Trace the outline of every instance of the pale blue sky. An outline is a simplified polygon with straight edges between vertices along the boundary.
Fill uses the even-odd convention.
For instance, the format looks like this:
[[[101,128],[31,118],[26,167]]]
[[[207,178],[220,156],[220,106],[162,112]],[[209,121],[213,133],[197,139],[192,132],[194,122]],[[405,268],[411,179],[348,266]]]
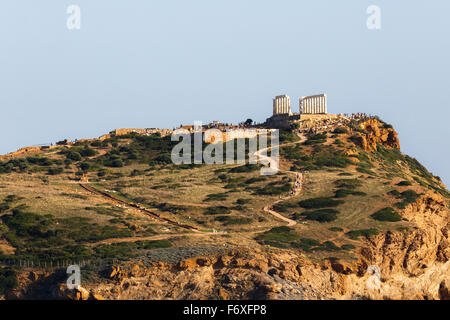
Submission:
[[[420,161],[435,174],[450,184],[449,111],[448,97],[450,58],[450,2],[445,0],[395,0],[315,0],[309,1],[289,0],[186,0],[182,1],[166,0],[1,0],[0,5],[0,105],[2,112],[0,153],[12,152],[19,147],[76,138],[96,137],[115,128],[126,127],[173,127],[196,120],[238,122],[249,118],[262,122],[272,111],[272,97],[279,94],[290,94],[294,110],[298,109],[299,96],[325,92],[329,95],[329,113],[365,112],[378,115],[399,130],[402,150]],[[377,32],[366,28],[366,8],[374,3],[382,9],[382,29]],[[66,9],[71,3],[81,6],[81,31],[69,31],[66,26]]]

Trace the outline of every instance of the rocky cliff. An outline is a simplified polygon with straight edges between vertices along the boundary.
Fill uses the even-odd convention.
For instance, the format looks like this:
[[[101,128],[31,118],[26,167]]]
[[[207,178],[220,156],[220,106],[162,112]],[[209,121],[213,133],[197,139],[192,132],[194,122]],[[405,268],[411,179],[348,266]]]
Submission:
[[[353,138],[354,142],[364,149],[366,151],[377,151],[377,144],[380,144],[386,147],[391,148],[395,148],[400,149],[400,145],[397,132],[391,127],[383,123],[376,119],[370,119],[359,124],[360,131],[356,132]]]

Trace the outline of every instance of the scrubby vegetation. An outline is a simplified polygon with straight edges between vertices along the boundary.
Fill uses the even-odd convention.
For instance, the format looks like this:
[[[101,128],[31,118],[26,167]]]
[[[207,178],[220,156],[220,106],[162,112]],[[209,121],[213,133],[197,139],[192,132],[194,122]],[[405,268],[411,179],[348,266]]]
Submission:
[[[408,205],[415,202],[422,194],[419,194],[413,190],[407,190],[403,192],[399,192],[399,191],[394,189],[390,191],[386,194],[393,196],[398,199],[401,199],[401,201],[395,204],[396,207],[400,209],[404,209]]]
[[[171,242],[167,240],[145,240],[147,241],[126,242],[107,245],[101,245],[94,248],[95,256],[103,260],[122,259],[127,259],[135,257],[139,255],[142,250],[147,250],[161,248],[168,248],[172,246]]]
[[[264,187],[260,188],[255,188],[255,189],[254,193],[258,195],[280,195],[289,192],[292,188],[290,182],[274,181],[268,184]]]
[[[17,275],[17,271],[11,268],[0,268],[0,295],[3,295],[7,290],[11,290],[17,287],[18,285]]]
[[[22,258],[32,260],[44,260],[48,261],[58,259],[72,259],[86,257],[90,255],[90,250],[83,246],[83,243],[94,242],[111,238],[129,237],[134,234],[131,230],[114,226],[105,225],[101,226],[91,222],[89,218],[82,217],[64,218],[57,218],[52,215],[40,215],[15,209],[11,215],[4,215],[0,217],[3,223],[8,227],[8,231],[4,235],[5,239],[16,248],[15,258]]]
[[[409,181],[403,180],[405,181],[400,181],[398,184],[397,182],[397,186],[410,186],[413,184]]]
[[[204,214],[211,215],[218,215],[229,214],[231,213],[231,209],[227,207],[223,206],[214,206],[212,207],[208,207],[204,212]]]
[[[354,240],[357,240],[360,236],[364,236],[366,237],[376,235],[380,232],[378,230],[374,228],[369,228],[371,229],[366,229],[354,230],[347,232],[346,235],[350,238]]]
[[[394,211],[394,209],[390,207],[386,207],[378,211],[371,215],[372,218],[379,221],[383,221],[394,222],[401,221],[401,217],[398,213]]]
[[[294,232],[294,230],[288,227],[284,226],[280,227],[276,227],[264,233],[257,236],[256,239],[265,243],[268,241],[277,242],[282,242],[280,243],[287,242],[297,240],[300,236]]]
[[[308,209],[324,208],[331,207],[335,207],[345,202],[341,200],[335,200],[329,197],[321,197],[319,198],[313,198],[305,200],[300,201],[298,204],[300,207]]]
[[[321,222],[329,222],[333,221],[337,219],[337,215],[340,212],[334,209],[320,209],[318,210],[310,211],[306,211],[302,213],[298,214],[294,214],[293,218],[297,220],[298,219],[302,217],[307,220],[311,220]]]

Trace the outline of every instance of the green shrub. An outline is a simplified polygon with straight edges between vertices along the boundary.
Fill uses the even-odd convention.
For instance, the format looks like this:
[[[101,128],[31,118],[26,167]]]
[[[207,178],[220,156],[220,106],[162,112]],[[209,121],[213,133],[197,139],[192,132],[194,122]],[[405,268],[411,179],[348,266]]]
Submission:
[[[379,221],[385,221],[394,222],[401,221],[401,217],[398,213],[394,211],[394,209],[390,207],[385,207],[387,208],[384,208],[371,215],[372,218]]]
[[[410,204],[415,202],[422,194],[419,194],[417,193],[413,190],[406,190],[399,195],[399,198],[403,199],[402,201],[394,205],[398,208],[401,209],[407,208],[405,207]]]
[[[223,222],[225,226],[232,225],[237,225],[248,224],[252,222],[253,220],[249,218],[241,217],[220,216],[219,216],[214,219],[216,221]]]
[[[338,128],[334,129],[333,133],[337,134],[341,134],[348,133],[348,130],[345,128]]]
[[[350,244],[345,244],[340,247],[344,250],[351,250],[356,248],[354,245]]]
[[[409,181],[405,181],[407,180],[403,181],[402,181],[396,184],[398,186],[410,186],[413,184]]]
[[[250,203],[251,199],[244,199],[240,198],[236,200],[236,203],[240,205],[244,205]]]
[[[361,236],[367,236],[365,237],[376,235],[380,232],[378,230],[374,228],[369,228],[371,229],[366,229],[354,230],[347,232],[346,235],[350,238],[354,240],[356,240]]]
[[[228,207],[222,206],[216,206],[212,207],[208,207],[204,212],[204,214],[213,215],[217,215],[222,214],[220,215],[226,214],[230,214],[231,212],[231,211]]]
[[[337,187],[351,190],[356,189],[356,188],[361,186],[362,184],[362,182],[360,180],[356,179],[339,179],[334,182],[334,184],[338,186]]]
[[[327,134],[325,133],[321,134],[313,134],[308,137],[308,139],[303,143],[306,145],[320,144],[326,142],[327,136]]]
[[[339,176],[352,176],[352,174],[350,173],[344,172],[342,172],[337,175]]]
[[[264,187],[260,188],[255,188],[255,194],[262,195],[280,195],[289,192],[291,189],[291,184],[287,182],[286,183],[274,182],[275,183],[270,183]]]
[[[328,229],[331,231],[337,232],[341,232],[344,230],[342,228],[338,227],[332,227]]]
[[[317,221],[322,223],[325,222],[329,222],[333,221],[337,219],[337,214],[339,214],[339,211],[332,209],[321,209],[313,211],[308,211],[301,213],[300,216],[304,217],[306,220],[310,220]],[[298,219],[299,215],[295,214],[294,218]]]
[[[260,176],[258,177],[254,177],[249,179],[245,181],[245,184],[252,184],[258,182],[264,181],[268,179],[264,176]]]
[[[81,162],[83,163],[80,163],[79,167],[83,172],[87,172],[89,170],[90,166],[90,164],[86,162]]]
[[[336,245],[331,241],[326,241],[319,246],[313,249],[315,251],[338,251],[342,250],[341,248]]]
[[[0,203],[0,213],[2,213],[8,210],[9,208],[10,210],[10,207],[8,203]]]
[[[97,177],[102,177],[106,175],[107,173],[107,171],[103,169],[99,170],[97,174],[99,176]]]
[[[8,290],[10,290],[15,289],[18,285],[17,274],[19,273],[15,270],[10,268],[1,268],[0,271],[0,295],[6,294],[4,293]]]
[[[276,227],[257,236],[255,240],[266,241],[274,241],[285,242],[297,240],[299,237],[291,228],[284,226],[280,227]]]
[[[300,239],[299,243],[292,243],[292,247],[299,248],[306,252],[312,252],[312,247],[316,247],[320,245],[320,242],[314,239],[307,238],[304,238]]]
[[[207,195],[207,197],[203,200],[204,202],[215,201],[222,201],[227,200],[228,196],[226,193],[218,193],[216,194],[211,194]]]
[[[407,205],[415,202],[422,194],[417,193],[413,190],[407,190],[401,193],[397,190],[392,190],[387,193],[397,198],[403,200],[395,204],[396,207],[400,209],[404,209]]]
[[[289,208],[291,208],[295,207],[295,204],[287,202],[280,202],[278,203],[273,205],[274,211],[281,212],[287,212]]]
[[[341,200],[335,200],[329,197],[320,197],[318,198],[313,198],[305,200],[303,200],[298,203],[300,207],[308,209],[318,208],[335,207],[345,202]]]
[[[229,173],[242,173],[255,171],[260,169],[261,167],[261,166],[257,164],[253,164],[247,163],[247,164],[240,166],[232,168],[229,171]]]
[[[74,161],[80,161],[82,158],[81,154],[79,152],[73,151],[69,151],[71,152],[67,153],[67,159]]]
[[[91,157],[97,154],[97,153],[94,149],[90,148],[86,145],[85,148],[81,149],[80,152],[79,152],[82,157]]]
[[[344,189],[340,189],[335,192],[335,198],[343,198],[348,196],[349,195],[362,196],[366,196],[367,194],[363,192],[359,191],[349,190]]]

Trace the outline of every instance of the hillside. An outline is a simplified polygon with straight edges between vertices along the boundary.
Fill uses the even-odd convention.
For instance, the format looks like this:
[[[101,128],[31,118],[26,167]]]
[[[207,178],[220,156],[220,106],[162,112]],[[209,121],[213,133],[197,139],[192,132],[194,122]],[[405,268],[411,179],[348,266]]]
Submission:
[[[0,294],[7,298],[142,299],[449,299],[450,254],[448,233],[450,193],[440,180],[413,158],[401,152],[397,134],[392,126],[377,118],[322,117],[298,122],[289,130],[282,131],[280,141],[280,172],[272,176],[260,176],[260,165],[173,165],[169,155],[174,145],[169,135],[129,133],[63,144],[47,148],[31,148],[0,158]],[[62,285],[67,277],[64,269],[71,264],[81,264],[84,289],[69,293]],[[375,264],[381,271],[380,283],[374,289],[365,282],[374,277],[366,271]],[[89,183],[81,181],[84,174],[88,177]]]

